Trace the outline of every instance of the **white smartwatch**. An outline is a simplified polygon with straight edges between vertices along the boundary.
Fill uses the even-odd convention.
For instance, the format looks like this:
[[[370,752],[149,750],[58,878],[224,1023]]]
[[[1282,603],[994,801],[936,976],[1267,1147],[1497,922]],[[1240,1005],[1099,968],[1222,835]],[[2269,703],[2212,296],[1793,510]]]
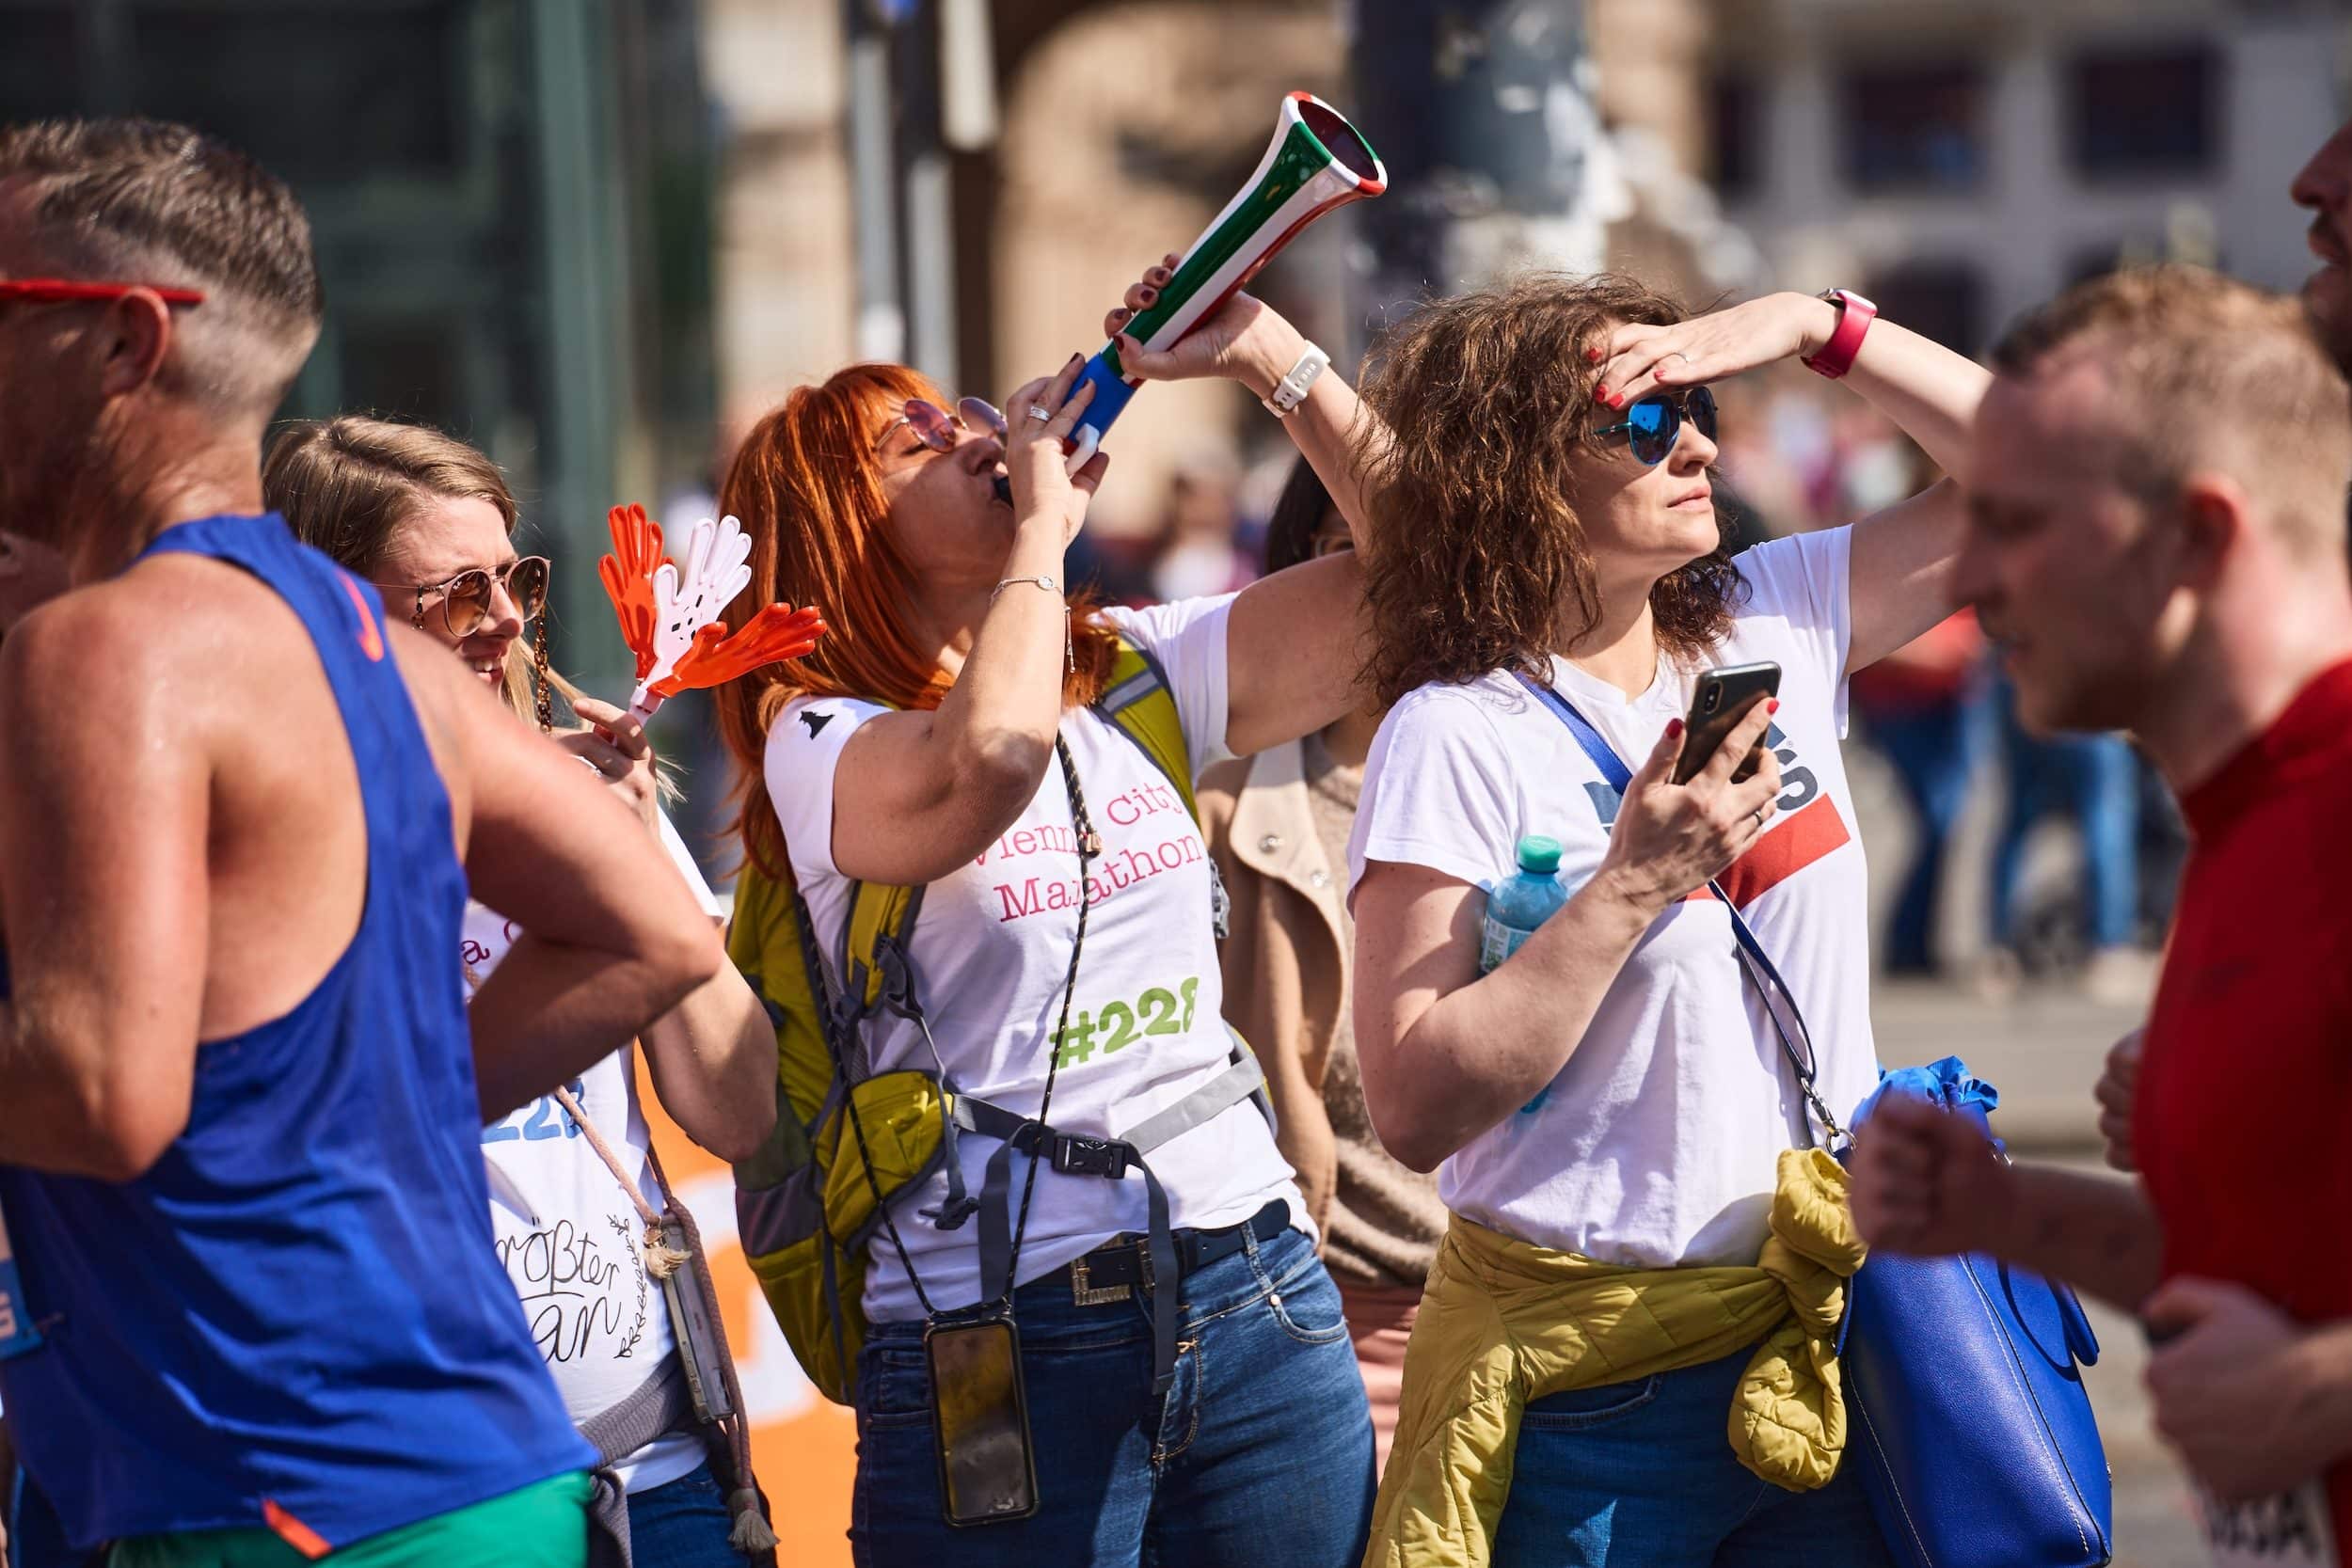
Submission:
[[[1295,364],[1263,402],[1264,406],[1278,418],[1287,418],[1303,402],[1315,380],[1329,367],[1329,356],[1318,346],[1310,342]]]

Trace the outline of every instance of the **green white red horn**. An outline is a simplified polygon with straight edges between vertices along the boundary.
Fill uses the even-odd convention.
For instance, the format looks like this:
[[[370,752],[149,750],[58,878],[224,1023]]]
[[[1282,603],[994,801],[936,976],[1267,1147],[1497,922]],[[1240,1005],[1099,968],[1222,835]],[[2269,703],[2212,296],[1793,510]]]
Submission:
[[[1149,349],[1165,349],[1184,337],[1250,278],[1309,223],[1343,204],[1378,196],[1386,190],[1386,170],[1368,140],[1338,112],[1310,93],[1295,90],[1283,101],[1271,142],[1256,172],[1187,251],[1153,304],[1128,323],[1124,330]],[[1071,436],[1073,471],[1090,457],[1139,383],[1125,378],[1114,341],[1089,359],[1078,383],[1094,385],[1095,396]]]

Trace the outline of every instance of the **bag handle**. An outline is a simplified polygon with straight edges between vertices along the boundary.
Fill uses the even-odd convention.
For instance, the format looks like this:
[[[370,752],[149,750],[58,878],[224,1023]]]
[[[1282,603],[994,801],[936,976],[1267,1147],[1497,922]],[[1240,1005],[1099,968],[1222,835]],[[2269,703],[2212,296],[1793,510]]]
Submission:
[[[1740,910],[1715,878],[1706,884],[1728,914],[1744,975],[1757,990],[1810,1112],[1826,1132],[1831,1148],[1851,1140],[1818,1092],[1816,1057],[1809,1030],[1788,987]],[[1623,799],[1633,773],[1588,720],[1554,689],[1536,681],[1522,672],[1514,672],[1522,685],[1560,719],[1612,788]]]

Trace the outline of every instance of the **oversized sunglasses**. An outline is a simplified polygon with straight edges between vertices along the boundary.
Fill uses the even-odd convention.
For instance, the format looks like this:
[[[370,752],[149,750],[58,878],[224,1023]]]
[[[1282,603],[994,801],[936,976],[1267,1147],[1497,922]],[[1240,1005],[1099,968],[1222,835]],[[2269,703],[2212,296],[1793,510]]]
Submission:
[[[463,638],[479,629],[492,615],[496,589],[504,588],[526,626],[545,609],[551,574],[551,562],[543,556],[521,557],[495,569],[471,568],[437,584],[376,583],[379,588],[415,594],[411,623],[422,629],[426,595],[439,594],[441,618],[452,638]]]
[[[878,448],[901,427],[909,429],[925,447],[941,453],[954,450],[961,431],[984,431],[1002,439],[1009,430],[1005,416],[993,405],[977,396],[961,398],[952,412],[927,399],[908,399],[899,416],[884,431],[877,443]]]
[[[48,278],[0,278],[0,300],[12,298],[42,303],[108,301],[122,298],[138,290],[147,289],[167,304],[192,306],[201,304],[207,296],[199,290],[132,283],[98,282]]]
[[[1704,386],[1675,392],[1658,392],[1643,397],[1629,406],[1621,422],[1597,428],[1590,433],[1598,439],[1626,436],[1634,457],[1652,467],[1665,460],[1677,442],[1683,420],[1687,418],[1703,436],[1713,440],[1718,431],[1718,408],[1710,389]]]

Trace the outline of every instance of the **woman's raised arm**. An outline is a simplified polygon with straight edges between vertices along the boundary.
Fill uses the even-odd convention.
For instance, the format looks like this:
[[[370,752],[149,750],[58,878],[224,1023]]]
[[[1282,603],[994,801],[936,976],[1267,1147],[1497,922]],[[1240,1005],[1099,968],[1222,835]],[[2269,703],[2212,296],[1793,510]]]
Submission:
[[[1356,548],[1288,568],[1243,590],[1228,622],[1229,708],[1227,746],[1245,755],[1321,728],[1361,705],[1357,682],[1367,654],[1362,564],[1380,545],[1362,481],[1361,440],[1379,426],[1337,368],[1326,368],[1283,424],[1354,531]],[[1173,380],[1214,376],[1239,382],[1263,400],[1300,360],[1309,342],[1286,319],[1246,293],[1236,293],[1183,340],[1166,351],[1146,350],[1132,338],[1120,337],[1120,364],[1143,379]],[[1114,334],[1167,283],[1175,257],[1129,290],[1125,308],[1112,312],[1104,325]]]
[[[1951,612],[1950,578],[1964,518],[1959,488],[1967,483],[1976,414],[1991,378],[1981,365],[1880,317],[1870,322],[1844,381],[1915,440],[1950,479],[1855,523],[1851,550],[1849,672],[1866,667],[1925,633]],[[1817,356],[1840,325],[1841,308],[1813,295],[1777,293],[1670,325],[1626,325],[1615,329],[1601,355],[1599,373],[1610,405],[1621,408],[1652,391],[1716,381],[1782,358]]]

